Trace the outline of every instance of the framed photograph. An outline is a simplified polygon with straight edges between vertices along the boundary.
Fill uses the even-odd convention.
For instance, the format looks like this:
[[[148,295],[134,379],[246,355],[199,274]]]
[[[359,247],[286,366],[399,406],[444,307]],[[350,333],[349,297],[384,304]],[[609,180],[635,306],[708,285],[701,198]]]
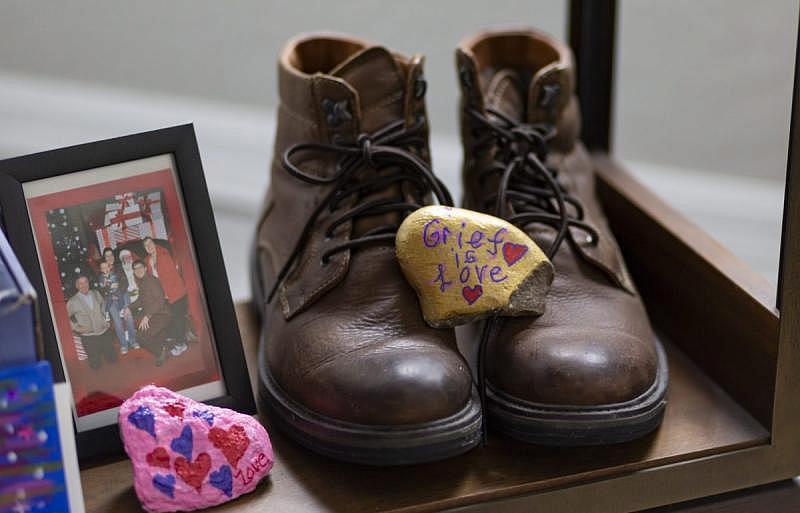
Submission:
[[[82,462],[122,450],[117,425],[118,406],[139,387],[154,382],[194,399],[248,413],[256,412],[213,216],[192,125],[185,125],[0,161],[0,215],[9,240],[38,293],[46,358],[52,363],[55,380],[69,383],[79,456]]]

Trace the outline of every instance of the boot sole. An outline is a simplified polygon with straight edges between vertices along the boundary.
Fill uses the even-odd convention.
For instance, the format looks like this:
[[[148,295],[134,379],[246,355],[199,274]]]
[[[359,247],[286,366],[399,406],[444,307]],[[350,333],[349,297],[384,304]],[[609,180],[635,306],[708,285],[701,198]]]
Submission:
[[[665,409],[668,374],[666,355],[661,344],[657,342],[658,365],[656,380],[646,392],[634,399],[621,403],[592,406],[558,406],[529,402],[497,390],[487,383],[487,410],[489,427],[526,443],[553,446],[583,446],[615,444],[637,439],[655,430],[661,423]]]
[[[262,327],[259,343],[258,359],[259,377],[259,400],[269,414],[270,422],[300,445],[315,452],[341,461],[376,466],[390,466],[409,465],[437,461],[462,454],[477,446],[481,441],[481,412],[479,399],[475,390],[462,410],[451,416],[426,423],[398,426],[366,425],[347,422],[325,416],[312,411],[291,398],[276,382],[265,365],[266,331],[263,320],[264,297],[254,249],[251,253],[251,281],[253,292],[253,305]]]

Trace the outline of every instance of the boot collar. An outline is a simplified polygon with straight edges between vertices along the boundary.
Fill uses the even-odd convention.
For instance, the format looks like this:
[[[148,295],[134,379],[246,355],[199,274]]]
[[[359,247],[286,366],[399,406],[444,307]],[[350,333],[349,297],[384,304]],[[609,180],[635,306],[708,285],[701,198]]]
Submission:
[[[315,33],[301,36],[292,40],[284,47],[279,59],[279,93],[281,105],[295,117],[318,126],[319,141],[331,141],[335,135],[355,137],[359,132],[371,132],[404,116],[409,122],[417,120],[414,115],[421,112],[424,81],[422,74],[423,59],[419,56],[407,57],[361,39],[333,33]]]
[[[526,79],[527,85],[526,97],[520,111],[512,115],[530,123],[550,122],[560,128],[558,146],[571,147],[579,133],[573,128],[575,119],[577,112],[571,113],[569,108],[574,100],[574,69],[572,52],[568,47],[545,34],[531,29],[518,29],[481,32],[462,41],[456,52],[456,59],[463,98],[473,107],[484,113],[490,84],[496,73],[506,69],[513,70]]]

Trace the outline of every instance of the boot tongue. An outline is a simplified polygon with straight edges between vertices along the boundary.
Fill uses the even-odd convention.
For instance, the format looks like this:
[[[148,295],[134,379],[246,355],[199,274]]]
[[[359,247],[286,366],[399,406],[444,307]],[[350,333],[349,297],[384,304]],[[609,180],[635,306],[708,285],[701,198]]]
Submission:
[[[522,121],[525,116],[524,107],[524,98],[522,92],[522,82],[518,73],[511,69],[502,69],[492,76],[485,90],[485,107],[498,111],[515,121]]]
[[[358,94],[361,112],[361,130],[365,132],[372,132],[391,122],[403,117],[405,81],[403,74],[394,56],[385,48],[378,46],[373,46],[356,53],[333,69],[330,74],[346,81]]]
[[[405,79],[395,58],[386,48],[375,46],[365,49],[353,55],[333,69],[329,74],[345,80],[358,94],[361,114],[360,119],[360,132],[373,132],[392,122],[404,117],[404,103]],[[353,226],[353,236],[359,236],[378,226],[399,224],[399,217],[397,212],[357,218]],[[360,199],[363,202],[384,198],[397,197],[400,193],[399,185],[370,193]]]

